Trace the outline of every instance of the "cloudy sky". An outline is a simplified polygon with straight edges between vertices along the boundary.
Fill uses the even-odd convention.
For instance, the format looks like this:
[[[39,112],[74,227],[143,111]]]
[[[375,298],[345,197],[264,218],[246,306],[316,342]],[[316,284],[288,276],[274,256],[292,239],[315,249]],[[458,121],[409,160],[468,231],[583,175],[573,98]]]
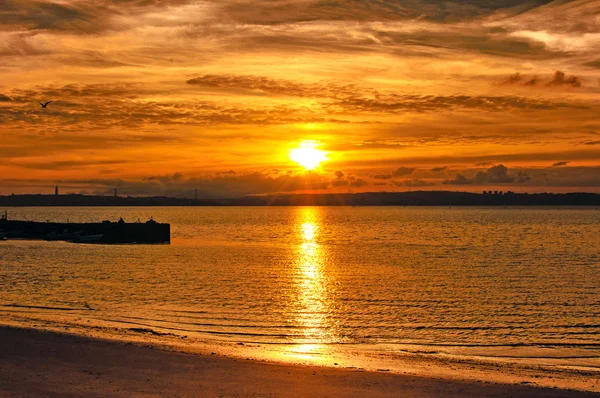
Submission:
[[[518,191],[600,191],[600,1],[425,0],[1,0],[0,13],[0,193],[52,192],[55,183],[65,192],[103,193],[116,186],[125,194],[191,195],[194,188],[206,197],[316,190],[323,192],[395,191],[430,189],[481,191],[490,188]],[[289,159],[290,150],[311,139],[329,158],[311,173]],[[45,110],[37,103],[53,100]]]

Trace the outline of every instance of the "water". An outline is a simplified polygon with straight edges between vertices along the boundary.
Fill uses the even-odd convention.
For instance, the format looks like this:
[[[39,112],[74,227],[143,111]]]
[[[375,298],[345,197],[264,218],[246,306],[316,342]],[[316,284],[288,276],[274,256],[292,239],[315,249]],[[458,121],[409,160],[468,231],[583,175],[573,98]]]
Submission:
[[[255,344],[266,347],[275,358],[295,353],[298,357],[321,358],[340,347],[368,348],[367,352],[384,355],[408,351],[479,357],[520,358],[546,358],[551,363],[600,369],[600,208],[398,208],[369,207],[198,208],[10,208],[9,218],[60,221],[137,220],[150,218],[172,224],[172,245],[128,246],[77,245],[64,242],[0,241],[0,316],[23,322],[54,322],[61,325],[102,325],[117,328],[142,328],[209,341]]]

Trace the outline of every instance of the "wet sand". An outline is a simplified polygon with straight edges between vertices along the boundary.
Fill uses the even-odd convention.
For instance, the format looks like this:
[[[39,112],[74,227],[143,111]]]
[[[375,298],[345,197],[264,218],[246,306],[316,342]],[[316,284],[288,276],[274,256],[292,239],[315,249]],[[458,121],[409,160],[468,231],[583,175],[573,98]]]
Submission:
[[[248,360],[165,351],[157,348],[66,334],[0,326],[0,396],[58,396],[63,397],[90,396],[185,396],[219,397],[244,396],[279,397],[289,396],[374,397],[507,397],[577,397],[600,396],[600,394],[556,389],[547,389],[524,385],[515,385],[449,380],[353,370],[256,362]]]

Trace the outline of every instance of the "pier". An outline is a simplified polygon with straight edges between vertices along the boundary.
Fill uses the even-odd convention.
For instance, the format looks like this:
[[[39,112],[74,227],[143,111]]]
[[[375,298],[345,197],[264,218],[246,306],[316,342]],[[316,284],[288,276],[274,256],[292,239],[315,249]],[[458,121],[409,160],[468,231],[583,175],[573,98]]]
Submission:
[[[50,241],[55,240],[67,241],[75,243],[118,244],[170,244],[170,224],[157,222],[152,219],[146,222],[127,223],[122,220],[117,222],[105,221],[94,223],[71,223],[41,222],[17,220],[9,220],[5,213],[0,220],[0,239],[13,239],[46,240]]]

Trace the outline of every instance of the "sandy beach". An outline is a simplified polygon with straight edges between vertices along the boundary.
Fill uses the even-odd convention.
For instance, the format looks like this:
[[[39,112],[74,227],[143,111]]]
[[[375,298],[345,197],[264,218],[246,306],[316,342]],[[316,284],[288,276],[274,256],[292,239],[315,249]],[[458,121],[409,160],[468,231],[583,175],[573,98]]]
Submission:
[[[525,385],[512,385],[438,379],[374,372],[283,364],[263,363],[257,361],[165,351],[154,347],[38,330],[7,327],[0,327],[0,396],[58,396],[62,397],[91,396],[179,396],[227,397],[232,396],[333,396],[390,397],[394,396],[415,397],[498,397],[502,396],[521,397],[572,397],[597,396],[597,394],[566,390],[541,388]]]

